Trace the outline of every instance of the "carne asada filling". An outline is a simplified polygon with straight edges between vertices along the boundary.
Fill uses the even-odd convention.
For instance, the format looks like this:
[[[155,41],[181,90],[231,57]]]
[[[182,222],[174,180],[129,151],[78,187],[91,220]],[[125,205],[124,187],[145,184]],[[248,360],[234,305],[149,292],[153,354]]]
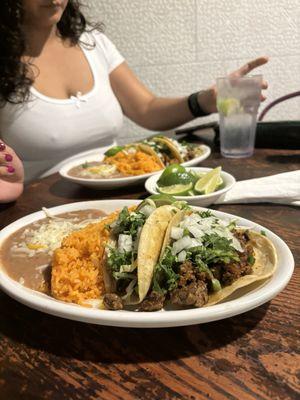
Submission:
[[[152,290],[139,308],[145,310],[143,303],[149,302],[150,297],[153,309],[158,309],[161,298],[154,304],[159,294],[174,304],[182,306],[192,306],[200,307],[207,303],[209,293],[220,290],[225,286],[230,285],[242,276],[252,273],[252,266],[254,262],[254,252],[247,233],[236,231],[234,221],[226,223],[213,216],[209,211],[200,213],[193,213],[185,217],[178,227],[172,228],[170,245],[166,247],[164,255],[156,267],[154,273]]]

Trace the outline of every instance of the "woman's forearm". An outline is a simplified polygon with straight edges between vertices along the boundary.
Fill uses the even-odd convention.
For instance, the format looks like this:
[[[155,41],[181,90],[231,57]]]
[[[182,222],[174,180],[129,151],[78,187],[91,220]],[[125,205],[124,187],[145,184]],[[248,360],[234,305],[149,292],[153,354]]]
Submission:
[[[136,117],[136,123],[145,128],[150,130],[157,131],[161,131],[173,129],[177,127],[194,119],[194,118],[189,109],[188,105],[187,98],[163,98],[155,97],[149,103],[143,112],[140,112]]]
[[[191,112],[188,105],[188,97],[174,98],[164,98],[155,96],[152,92],[141,83],[129,68],[126,63],[123,63],[110,74],[110,79],[113,90],[120,103],[124,113],[127,117],[139,125],[147,129],[159,131],[173,129],[194,119],[195,118]],[[207,90],[199,92],[198,99],[198,103],[205,112],[210,113],[216,111],[216,95],[214,89],[211,88]]]
[[[188,97],[176,98],[166,98],[154,97],[149,103],[144,112],[139,117],[139,124],[145,128],[152,130],[159,131],[170,130],[189,122],[195,119],[188,106]],[[199,92],[198,101],[203,111],[208,113],[215,111],[210,103],[212,103],[214,94],[209,90],[207,91]]]

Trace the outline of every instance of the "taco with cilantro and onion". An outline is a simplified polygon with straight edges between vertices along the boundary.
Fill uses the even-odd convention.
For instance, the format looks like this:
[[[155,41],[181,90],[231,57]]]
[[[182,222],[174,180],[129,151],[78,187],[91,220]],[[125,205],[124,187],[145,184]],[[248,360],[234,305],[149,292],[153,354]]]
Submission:
[[[275,249],[271,241],[264,235],[250,230],[237,227],[234,221],[228,222],[217,218],[209,211],[198,212],[188,209],[176,212],[167,229],[159,260],[153,271],[153,276],[149,291],[139,307],[139,311],[153,311],[160,310],[167,302],[177,307],[200,307],[212,305],[221,301],[238,289],[271,276],[276,269],[277,257]]]
[[[169,145],[169,143],[165,141],[163,136],[156,136],[145,140],[140,143],[141,148],[154,156],[158,157],[163,168],[171,164],[180,162],[180,158],[179,158],[177,153],[174,153],[173,149]]]
[[[166,166],[173,163],[181,163],[189,161],[203,154],[203,149],[201,145],[196,144],[183,141],[179,141],[163,136],[158,136],[150,139],[156,143],[160,148],[166,149],[161,153],[166,155],[164,158],[164,163]]]
[[[152,279],[154,268],[158,261],[167,228],[172,218],[178,210],[175,206],[168,204],[161,205],[157,202],[147,198],[139,207],[128,208],[124,207],[119,214],[117,219],[111,224],[108,227],[110,231],[110,239],[106,247],[104,278],[105,289],[106,293],[103,300],[105,308],[113,310],[122,309],[124,305],[136,304],[143,300],[149,290]]]

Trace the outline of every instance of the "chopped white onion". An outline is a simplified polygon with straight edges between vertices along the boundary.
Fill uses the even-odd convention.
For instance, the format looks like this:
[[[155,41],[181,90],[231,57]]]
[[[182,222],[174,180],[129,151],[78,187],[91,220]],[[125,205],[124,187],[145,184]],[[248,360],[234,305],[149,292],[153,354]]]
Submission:
[[[146,204],[146,205],[142,207],[139,211],[147,217],[148,217],[154,212],[156,208],[150,205]]]
[[[202,220],[201,217],[197,214],[192,214],[187,216],[186,216],[180,224],[180,227],[185,228],[186,228],[191,225],[197,223]]]
[[[175,240],[177,240],[183,237],[184,230],[182,228],[176,227],[172,227],[171,230],[171,238]]]
[[[127,147],[127,152],[130,154],[135,154],[137,151],[135,147],[129,147],[128,149]]]
[[[186,259],[186,252],[187,251],[183,250],[178,254],[178,262],[184,262]]]
[[[200,246],[202,243],[197,239],[191,238],[191,241],[188,247],[187,247],[188,249],[194,247]]]
[[[189,247],[191,243],[192,239],[188,236],[185,236],[173,243],[172,250],[172,254],[175,255],[182,251],[184,249]]]
[[[124,273],[123,272],[129,273],[133,272],[136,268],[136,265],[132,264],[128,265],[122,265],[120,268],[120,272]]]
[[[130,235],[120,234],[118,240],[118,250],[121,252],[127,252],[132,251],[132,236]]]
[[[232,242],[232,246],[238,251],[240,252],[244,252],[244,251],[239,241],[236,237],[233,236]]]
[[[202,228],[197,224],[194,224],[187,227],[187,228],[192,235],[196,238],[200,238],[200,237],[204,236],[205,233],[204,232]]]

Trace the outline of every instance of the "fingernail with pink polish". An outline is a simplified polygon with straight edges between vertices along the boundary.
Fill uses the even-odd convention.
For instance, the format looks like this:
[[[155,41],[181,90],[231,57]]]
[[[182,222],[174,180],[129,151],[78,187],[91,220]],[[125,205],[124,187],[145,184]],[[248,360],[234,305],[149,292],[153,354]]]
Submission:
[[[10,173],[14,173],[15,172],[15,168],[12,166],[7,166],[7,172]]]
[[[13,158],[12,155],[8,154],[6,154],[5,157],[5,161],[10,162],[14,159]]]
[[[1,142],[0,143],[0,151],[4,151],[6,148],[5,144]]]

